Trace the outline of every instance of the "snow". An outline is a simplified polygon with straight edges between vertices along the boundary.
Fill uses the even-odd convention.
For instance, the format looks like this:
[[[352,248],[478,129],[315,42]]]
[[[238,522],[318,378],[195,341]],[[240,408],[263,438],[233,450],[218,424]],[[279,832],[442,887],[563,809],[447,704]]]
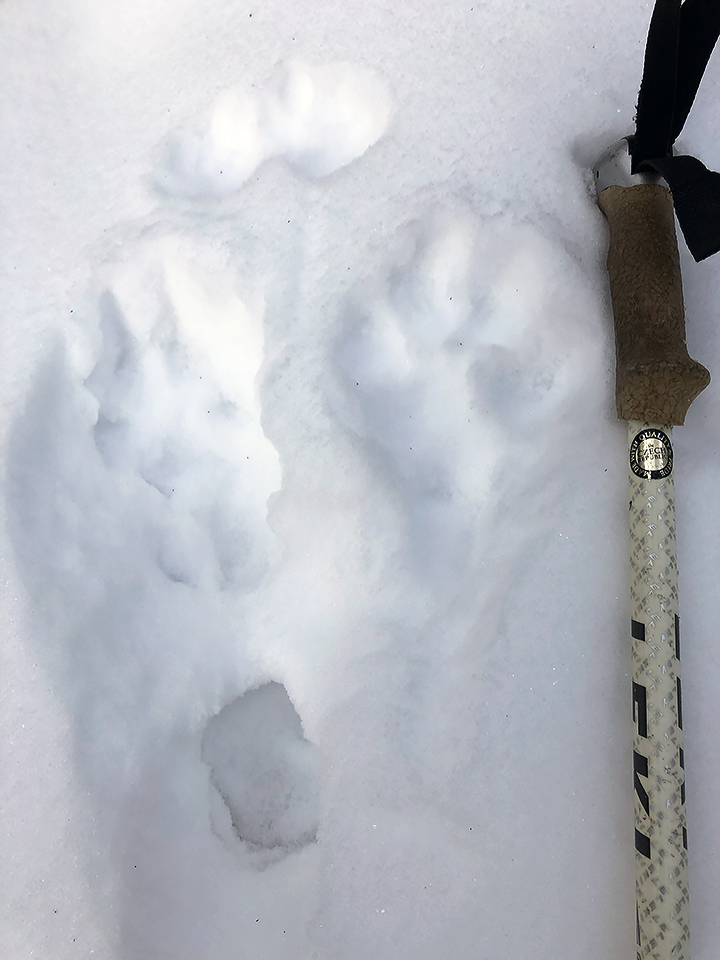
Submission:
[[[385,132],[390,112],[390,97],[383,83],[371,72],[348,63],[333,63],[314,66],[292,61],[281,68],[259,95],[252,97],[231,89],[220,94],[206,117],[172,139],[156,175],[157,186],[169,193],[188,196],[222,195],[240,188],[262,162],[281,156],[297,171],[313,177],[322,177],[344,166],[363,154]]]
[[[611,320],[604,259],[607,237],[588,168],[604,146],[630,131],[651,4],[568,0],[391,4],[362,2],[68,0],[62,5],[6,0],[0,6],[0,123],[8,148],[0,161],[3,373],[1,390],[2,474],[2,956],[136,960],[403,960],[483,960],[631,956],[634,926],[624,425],[614,418]],[[714,591],[720,539],[718,393],[713,382],[675,433],[693,942],[696,960],[715,958],[719,852]],[[720,295],[719,264],[694,264],[681,242],[690,352],[720,377],[714,305]],[[679,147],[720,168],[720,60],[714,56]]]
[[[318,748],[304,738],[301,721],[282,684],[271,682],[247,692],[226,706],[208,722],[203,737],[201,757],[210,768],[218,817],[214,827],[235,847],[241,842],[251,851],[272,850],[282,857],[292,848],[316,841],[318,825]],[[223,800],[223,804],[217,804],[217,795]],[[226,828],[229,813],[230,831]]]

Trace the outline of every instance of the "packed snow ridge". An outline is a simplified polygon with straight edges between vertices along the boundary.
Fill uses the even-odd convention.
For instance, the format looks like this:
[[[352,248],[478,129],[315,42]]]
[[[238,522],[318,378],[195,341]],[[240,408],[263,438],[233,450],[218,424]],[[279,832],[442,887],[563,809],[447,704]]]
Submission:
[[[330,174],[359,157],[383,135],[391,113],[390,97],[385,85],[373,71],[348,63],[309,65],[294,61],[279,69],[264,89],[253,95],[239,89],[224,90],[204,115],[172,137],[155,177],[157,185],[167,193],[187,196],[222,195],[238,189],[264,161],[273,157],[282,157],[297,171],[314,178]]]

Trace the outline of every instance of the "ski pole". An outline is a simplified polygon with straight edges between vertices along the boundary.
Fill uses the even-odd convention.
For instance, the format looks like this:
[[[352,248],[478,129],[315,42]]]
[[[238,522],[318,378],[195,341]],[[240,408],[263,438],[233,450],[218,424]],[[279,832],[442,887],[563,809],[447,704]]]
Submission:
[[[608,261],[616,340],[616,405],[619,418],[628,421],[631,602],[629,634],[632,652],[633,777],[635,814],[636,912],[637,960],[690,960],[688,869],[679,618],[675,522],[673,426],[683,424],[690,404],[711,380],[707,370],[689,356],[685,341],[685,322],[679,254],[675,231],[675,213],[693,257],[699,261],[720,250],[720,175],[707,170],[695,157],[673,155],[673,145],[684,124],[720,30],[720,2],[715,0],[656,0],[648,36],[634,134],[609,147],[594,167],[598,202],[611,228]]]
[[[599,203],[611,226],[608,259],[616,337],[616,400],[618,416],[628,422],[631,600],[629,636],[632,646],[633,778],[635,797],[636,933],[638,960],[689,960],[689,929],[684,755],[683,746],[672,426],[683,424],[689,405],[711,379],[704,367],[689,357],[686,346],[682,287],[671,194],[656,175],[631,174],[627,139],[607,150],[595,169]]]

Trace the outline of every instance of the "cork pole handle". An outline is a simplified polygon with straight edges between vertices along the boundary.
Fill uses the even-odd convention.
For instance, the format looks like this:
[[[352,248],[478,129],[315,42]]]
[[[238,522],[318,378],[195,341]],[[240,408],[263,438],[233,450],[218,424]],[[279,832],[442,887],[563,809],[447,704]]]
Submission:
[[[672,197],[668,188],[661,183],[640,183],[632,186],[609,185],[599,193],[598,202],[609,223],[610,241],[607,263],[610,278],[616,342],[616,404],[619,419],[669,425],[683,425],[689,405],[711,380],[705,367],[690,358],[686,344],[683,293]]]

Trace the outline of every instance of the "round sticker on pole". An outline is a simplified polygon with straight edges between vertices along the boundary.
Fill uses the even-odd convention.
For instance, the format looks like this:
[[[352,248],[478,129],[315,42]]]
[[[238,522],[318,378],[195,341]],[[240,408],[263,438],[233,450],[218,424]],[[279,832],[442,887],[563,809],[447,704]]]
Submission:
[[[673,466],[673,453],[670,438],[662,429],[648,428],[640,431],[635,437],[630,448],[630,464],[632,472],[639,478],[650,480],[657,480],[664,479],[670,476]]]

